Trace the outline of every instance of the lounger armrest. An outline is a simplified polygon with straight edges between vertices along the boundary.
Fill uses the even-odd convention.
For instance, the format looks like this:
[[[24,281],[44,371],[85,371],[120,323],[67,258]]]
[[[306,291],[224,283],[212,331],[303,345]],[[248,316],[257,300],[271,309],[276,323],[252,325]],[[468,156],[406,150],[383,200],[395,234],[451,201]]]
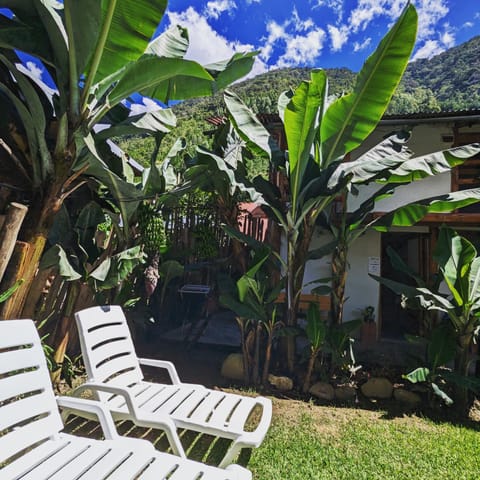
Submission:
[[[89,390],[109,393],[121,396],[125,399],[127,405],[128,411],[131,416],[134,423],[145,425],[152,423],[152,421],[148,415],[146,419],[141,410],[138,409],[129,391],[121,387],[99,383],[92,381],[88,381],[81,385],[74,390],[75,395],[85,390]],[[172,432],[176,431],[175,423],[167,414],[160,416],[159,413],[155,422],[158,427],[171,430]]]
[[[158,368],[162,368],[167,370],[170,376],[171,380],[173,384],[181,384],[180,378],[173,363],[166,361],[154,359],[138,358],[139,363],[142,365]]]
[[[120,438],[118,434],[110,412],[100,402],[82,398],[78,398],[63,396],[56,398],[58,406],[63,409],[84,411],[96,415],[98,419],[106,439],[113,440]]]
[[[257,402],[261,405],[263,409],[262,416],[259,423],[254,431],[250,432],[246,432],[244,435],[248,438],[248,446],[252,446],[259,447],[263,441],[271,423],[272,417],[272,403],[270,399],[261,396],[256,398]],[[240,436],[238,440],[239,443],[242,443],[242,436]]]
[[[137,408],[131,395],[129,391],[121,387],[100,383],[93,381],[87,381],[81,385],[76,388],[73,392],[75,396],[80,394],[86,390],[91,390],[97,392],[103,392],[110,393],[116,395],[122,396],[125,400],[128,410],[132,416],[137,417],[139,413]]]

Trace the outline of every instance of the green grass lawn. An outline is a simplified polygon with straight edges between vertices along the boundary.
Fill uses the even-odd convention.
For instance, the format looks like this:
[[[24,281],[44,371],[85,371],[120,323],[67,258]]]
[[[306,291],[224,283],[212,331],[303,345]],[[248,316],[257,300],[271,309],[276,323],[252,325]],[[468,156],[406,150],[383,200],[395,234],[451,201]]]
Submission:
[[[448,421],[437,422],[411,414],[393,414],[380,408],[373,409],[321,406],[306,402],[273,398],[273,421],[265,440],[259,448],[242,452],[238,462],[251,470],[255,480],[428,480],[476,480],[480,478],[480,418],[470,422],[468,426],[455,424]],[[185,431],[181,435],[182,442],[190,458],[217,466],[229,446],[229,441]],[[152,441],[160,450],[168,451],[168,444],[164,432],[136,427],[128,421],[117,424],[120,434]],[[67,431],[95,438],[103,438],[98,423],[73,417],[66,427]]]
[[[476,479],[480,477],[480,430],[446,422],[438,423],[412,415],[391,418],[385,412],[348,408],[337,408],[317,406],[291,400],[274,400],[274,415],[271,428],[261,448],[253,450],[248,466],[252,471],[255,480],[310,480],[369,479],[406,479]]]

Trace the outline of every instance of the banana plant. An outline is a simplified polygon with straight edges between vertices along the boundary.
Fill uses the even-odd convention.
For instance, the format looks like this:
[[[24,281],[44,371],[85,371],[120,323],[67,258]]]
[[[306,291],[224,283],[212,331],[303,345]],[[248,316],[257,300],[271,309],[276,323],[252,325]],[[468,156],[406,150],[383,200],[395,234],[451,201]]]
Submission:
[[[435,289],[424,286],[411,286],[376,276],[371,276],[396,293],[404,296],[410,303],[414,302],[421,308],[431,311],[440,312],[447,316],[453,329],[456,345],[454,361],[454,371],[458,377],[468,377],[469,371],[469,350],[480,331],[480,259],[474,246],[466,239],[448,227],[442,227],[433,256],[434,261],[438,264],[439,274],[448,289],[448,294],[442,293],[439,281]],[[467,406],[467,390],[464,383],[457,383],[456,399],[462,409]]]
[[[0,3],[2,10],[0,36],[0,102],[3,114],[0,129],[2,142],[1,163],[9,166],[12,173],[7,179],[13,191],[21,191],[30,198],[30,207],[21,239],[31,244],[24,284],[15,294],[16,315],[20,314],[26,295],[29,290],[54,219],[66,198],[89,178],[94,177],[101,181],[116,199],[138,201],[142,193],[126,184],[105,162],[101,152],[109,138],[120,131],[124,134],[144,129],[161,133],[170,120],[162,111],[129,118],[129,111],[123,106],[137,93],[165,103],[210,94],[249,72],[255,53],[236,54],[230,59],[205,66],[183,58],[188,47],[188,33],[184,28],[174,27],[158,37],[152,38],[167,8],[167,0],[67,0],[60,2],[53,0],[5,0]],[[26,58],[43,70],[46,83],[35,77],[21,62]],[[134,209],[124,208],[128,201],[123,204],[121,213],[124,225],[128,224],[128,217]],[[99,133],[98,124],[113,125]]]
[[[321,319],[318,305],[312,304],[309,305],[306,319],[307,323],[305,331],[310,345],[309,347],[310,351],[309,359],[303,386],[303,391],[305,394],[309,390],[311,383],[311,379],[315,364],[315,362],[326,341],[327,333],[327,323]]]
[[[270,365],[272,346],[275,338],[283,324],[277,315],[277,307],[275,302],[284,284],[280,282],[272,288],[268,277],[261,269],[270,257],[271,251],[268,247],[264,247],[255,253],[251,266],[248,270],[236,283],[235,292],[225,293],[220,296],[220,303],[235,312],[241,333],[244,370],[245,379],[246,383],[259,383],[260,375],[260,348],[262,331],[266,330],[267,338],[261,378],[264,385],[267,381]],[[253,355],[249,346],[253,343]]]
[[[185,183],[179,188],[191,190],[198,189],[214,194],[215,201],[221,221],[225,224],[227,232],[238,231],[238,219],[240,212],[238,206],[240,195],[246,196],[252,202],[262,202],[261,196],[248,179],[244,160],[248,156],[271,158],[271,151],[269,143],[269,134],[250,109],[244,105],[237,95],[227,90],[224,94],[224,99],[227,111],[227,118],[224,124],[219,127],[215,133],[212,148],[197,147],[196,156],[190,160],[189,165],[184,174]],[[246,258],[244,245],[231,234],[232,246],[231,262],[235,270],[243,274],[246,270]]]
[[[328,93],[328,80],[325,71],[313,70],[310,81],[303,81],[295,91],[286,92],[279,99],[279,112],[284,124],[288,147],[288,162],[284,165],[289,184],[289,202],[282,202],[282,193],[269,182],[258,180],[255,185],[261,192],[271,214],[283,231],[287,244],[285,264],[287,309],[286,322],[289,327],[296,326],[299,297],[302,289],[305,266],[312,237],[318,217],[334,200],[350,182],[350,175],[339,176],[337,182],[329,183],[330,177],[348,153],[360,146],[377,125],[385,111],[406,67],[415,42],[417,26],[417,12],[409,2],[399,18],[364,65],[357,77],[355,87],[350,94],[337,98],[330,97]],[[286,367],[293,372],[295,357],[295,338],[287,338]]]

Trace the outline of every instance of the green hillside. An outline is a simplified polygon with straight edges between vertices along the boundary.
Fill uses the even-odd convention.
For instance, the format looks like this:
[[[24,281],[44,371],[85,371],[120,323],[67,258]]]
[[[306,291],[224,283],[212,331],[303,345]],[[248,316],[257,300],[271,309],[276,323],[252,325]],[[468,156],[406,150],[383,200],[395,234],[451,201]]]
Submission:
[[[388,109],[386,114],[400,114],[480,108],[480,35],[431,59],[418,60],[409,64],[402,81]],[[208,146],[210,141],[206,133],[213,127],[204,120],[210,117],[224,114],[221,92],[211,97],[184,102],[173,107],[178,119],[178,126],[164,140],[159,155],[159,159],[166,153],[177,137],[185,137],[188,145],[187,151],[190,155],[194,155],[195,145],[199,144]],[[236,84],[231,87],[255,113],[275,113],[278,98],[281,92],[297,86],[303,80],[309,77],[310,68],[288,68],[268,72]],[[139,162],[148,162],[153,146],[153,139],[136,137],[120,140],[119,145]],[[327,69],[331,94],[341,94],[350,90],[355,80],[355,73],[345,68]]]

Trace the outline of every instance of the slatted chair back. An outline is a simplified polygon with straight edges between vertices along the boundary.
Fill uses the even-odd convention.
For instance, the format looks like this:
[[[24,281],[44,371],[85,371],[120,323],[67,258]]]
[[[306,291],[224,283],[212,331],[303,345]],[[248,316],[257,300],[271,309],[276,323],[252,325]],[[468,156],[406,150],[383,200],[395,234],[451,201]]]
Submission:
[[[120,306],[105,306],[101,307],[93,307],[80,311],[75,314],[87,376],[89,380],[121,387],[127,387],[140,382],[143,378],[126,318]],[[104,401],[112,395],[104,393],[98,393],[99,399]]]
[[[0,322],[0,466],[30,448],[56,436],[64,428],[55,399],[45,358],[39,336],[33,321],[29,320],[5,320]]]

